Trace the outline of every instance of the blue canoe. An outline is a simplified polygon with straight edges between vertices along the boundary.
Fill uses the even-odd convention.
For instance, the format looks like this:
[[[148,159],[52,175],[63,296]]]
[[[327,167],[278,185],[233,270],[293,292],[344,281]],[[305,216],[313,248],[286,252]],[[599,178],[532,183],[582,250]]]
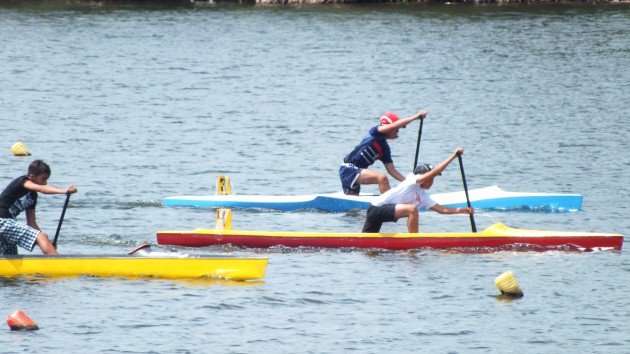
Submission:
[[[374,195],[348,196],[339,192],[336,193],[289,196],[251,195],[230,195],[186,196],[171,196],[164,199],[164,206],[180,206],[217,208],[266,209],[290,211],[310,209],[331,212],[343,212],[355,209],[367,209],[371,201],[378,197]],[[496,186],[469,190],[469,196],[472,206],[479,209],[510,210],[527,210],[556,212],[577,211],[582,208],[583,196],[578,194],[531,193],[523,192],[507,192]],[[463,207],[467,205],[465,194],[462,190],[461,192],[443,193],[432,194],[432,198],[441,205],[451,207]]]

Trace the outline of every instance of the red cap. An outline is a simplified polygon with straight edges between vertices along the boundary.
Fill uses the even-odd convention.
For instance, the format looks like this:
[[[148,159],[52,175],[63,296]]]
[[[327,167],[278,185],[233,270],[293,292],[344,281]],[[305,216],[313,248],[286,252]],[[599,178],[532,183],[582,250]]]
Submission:
[[[388,113],[384,113],[380,118],[379,123],[382,124],[391,124],[399,120],[399,118],[396,114],[391,112],[386,112]]]

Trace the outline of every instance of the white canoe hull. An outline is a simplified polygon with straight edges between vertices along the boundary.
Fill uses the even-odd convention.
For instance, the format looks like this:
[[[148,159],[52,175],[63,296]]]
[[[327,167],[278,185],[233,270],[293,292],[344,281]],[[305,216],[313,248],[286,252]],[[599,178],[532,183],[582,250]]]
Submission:
[[[288,196],[256,195],[218,195],[196,196],[179,196],[165,197],[164,206],[178,206],[224,208],[238,208],[247,209],[251,208],[289,211],[311,209],[332,212],[342,212],[354,209],[367,209],[371,203],[378,196],[374,195],[349,196],[340,192],[336,193]],[[474,208],[507,210],[514,209],[538,210],[559,212],[568,211],[577,211],[582,208],[583,196],[578,194],[531,193],[525,192],[507,192],[496,186],[469,190],[469,198]],[[466,197],[464,191],[457,192],[432,194],[432,198],[441,205],[451,207],[463,207],[467,205]]]

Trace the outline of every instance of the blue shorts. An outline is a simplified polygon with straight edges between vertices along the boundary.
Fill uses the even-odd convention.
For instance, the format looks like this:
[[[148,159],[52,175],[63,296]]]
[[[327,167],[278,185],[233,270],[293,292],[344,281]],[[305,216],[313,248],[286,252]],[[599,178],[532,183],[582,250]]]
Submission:
[[[360,174],[362,169],[352,164],[348,163],[345,163],[340,166],[339,171],[340,178],[342,183],[343,190],[346,195],[350,191],[352,191],[359,195],[361,186],[356,182]]]
[[[0,218],[0,254],[7,255],[13,255],[18,254],[17,249],[17,245],[27,250],[32,252],[36,242],[36,238],[41,232],[27,225],[22,224],[11,218]]]

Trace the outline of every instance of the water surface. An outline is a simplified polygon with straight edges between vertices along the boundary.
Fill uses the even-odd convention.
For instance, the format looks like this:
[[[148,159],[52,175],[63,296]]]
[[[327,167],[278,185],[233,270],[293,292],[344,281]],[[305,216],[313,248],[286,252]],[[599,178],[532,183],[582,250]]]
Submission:
[[[44,158],[52,167],[51,185],[77,184],[80,192],[71,198],[58,247],[64,253],[123,253],[143,242],[155,243],[156,230],[213,227],[213,210],[162,207],[165,196],[213,194],[217,174],[229,174],[235,194],[307,194],[339,191],[337,166],[385,110],[408,116],[423,108],[430,111],[422,132],[421,160],[436,164],[462,145],[468,186],[478,188],[496,184],[509,191],[583,193],[584,210],[573,213],[479,211],[475,217],[479,230],[499,221],[521,228],[629,233],[628,204],[630,75],[628,71],[630,14],[625,6],[338,6],[305,8],[89,6],[0,6],[0,103],[2,119],[0,134],[0,182],[5,185],[24,172],[31,159]],[[0,309],[7,315],[19,307],[42,327],[34,333],[0,331],[2,352],[173,352],[280,353],[385,352],[487,353],[511,351],[557,353],[572,351],[596,353],[628,353],[630,260],[625,252],[565,253],[506,252],[471,254],[428,251],[379,253],[356,251],[210,248],[185,252],[247,254],[270,258],[266,279],[250,284],[85,278],[54,279],[28,278],[2,280]],[[354,231],[360,229],[365,213],[237,211],[232,218],[235,229]],[[412,169],[418,132],[415,122],[391,143],[396,166],[404,173]],[[469,231],[469,217],[422,213],[420,229],[426,231]],[[42,195],[38,207],[38,224],[53,235],[65,198]],[[522,286],[526,297],[513,302],[498,298],[493,278],[512,269]],[[433,186],[432,192],[452,192],[463,188],[456,161]],[[21,139],[34,155],[28,158],[11,157],[9,147]],[[405,223],[389,224],[382,231],[405,231]]]

